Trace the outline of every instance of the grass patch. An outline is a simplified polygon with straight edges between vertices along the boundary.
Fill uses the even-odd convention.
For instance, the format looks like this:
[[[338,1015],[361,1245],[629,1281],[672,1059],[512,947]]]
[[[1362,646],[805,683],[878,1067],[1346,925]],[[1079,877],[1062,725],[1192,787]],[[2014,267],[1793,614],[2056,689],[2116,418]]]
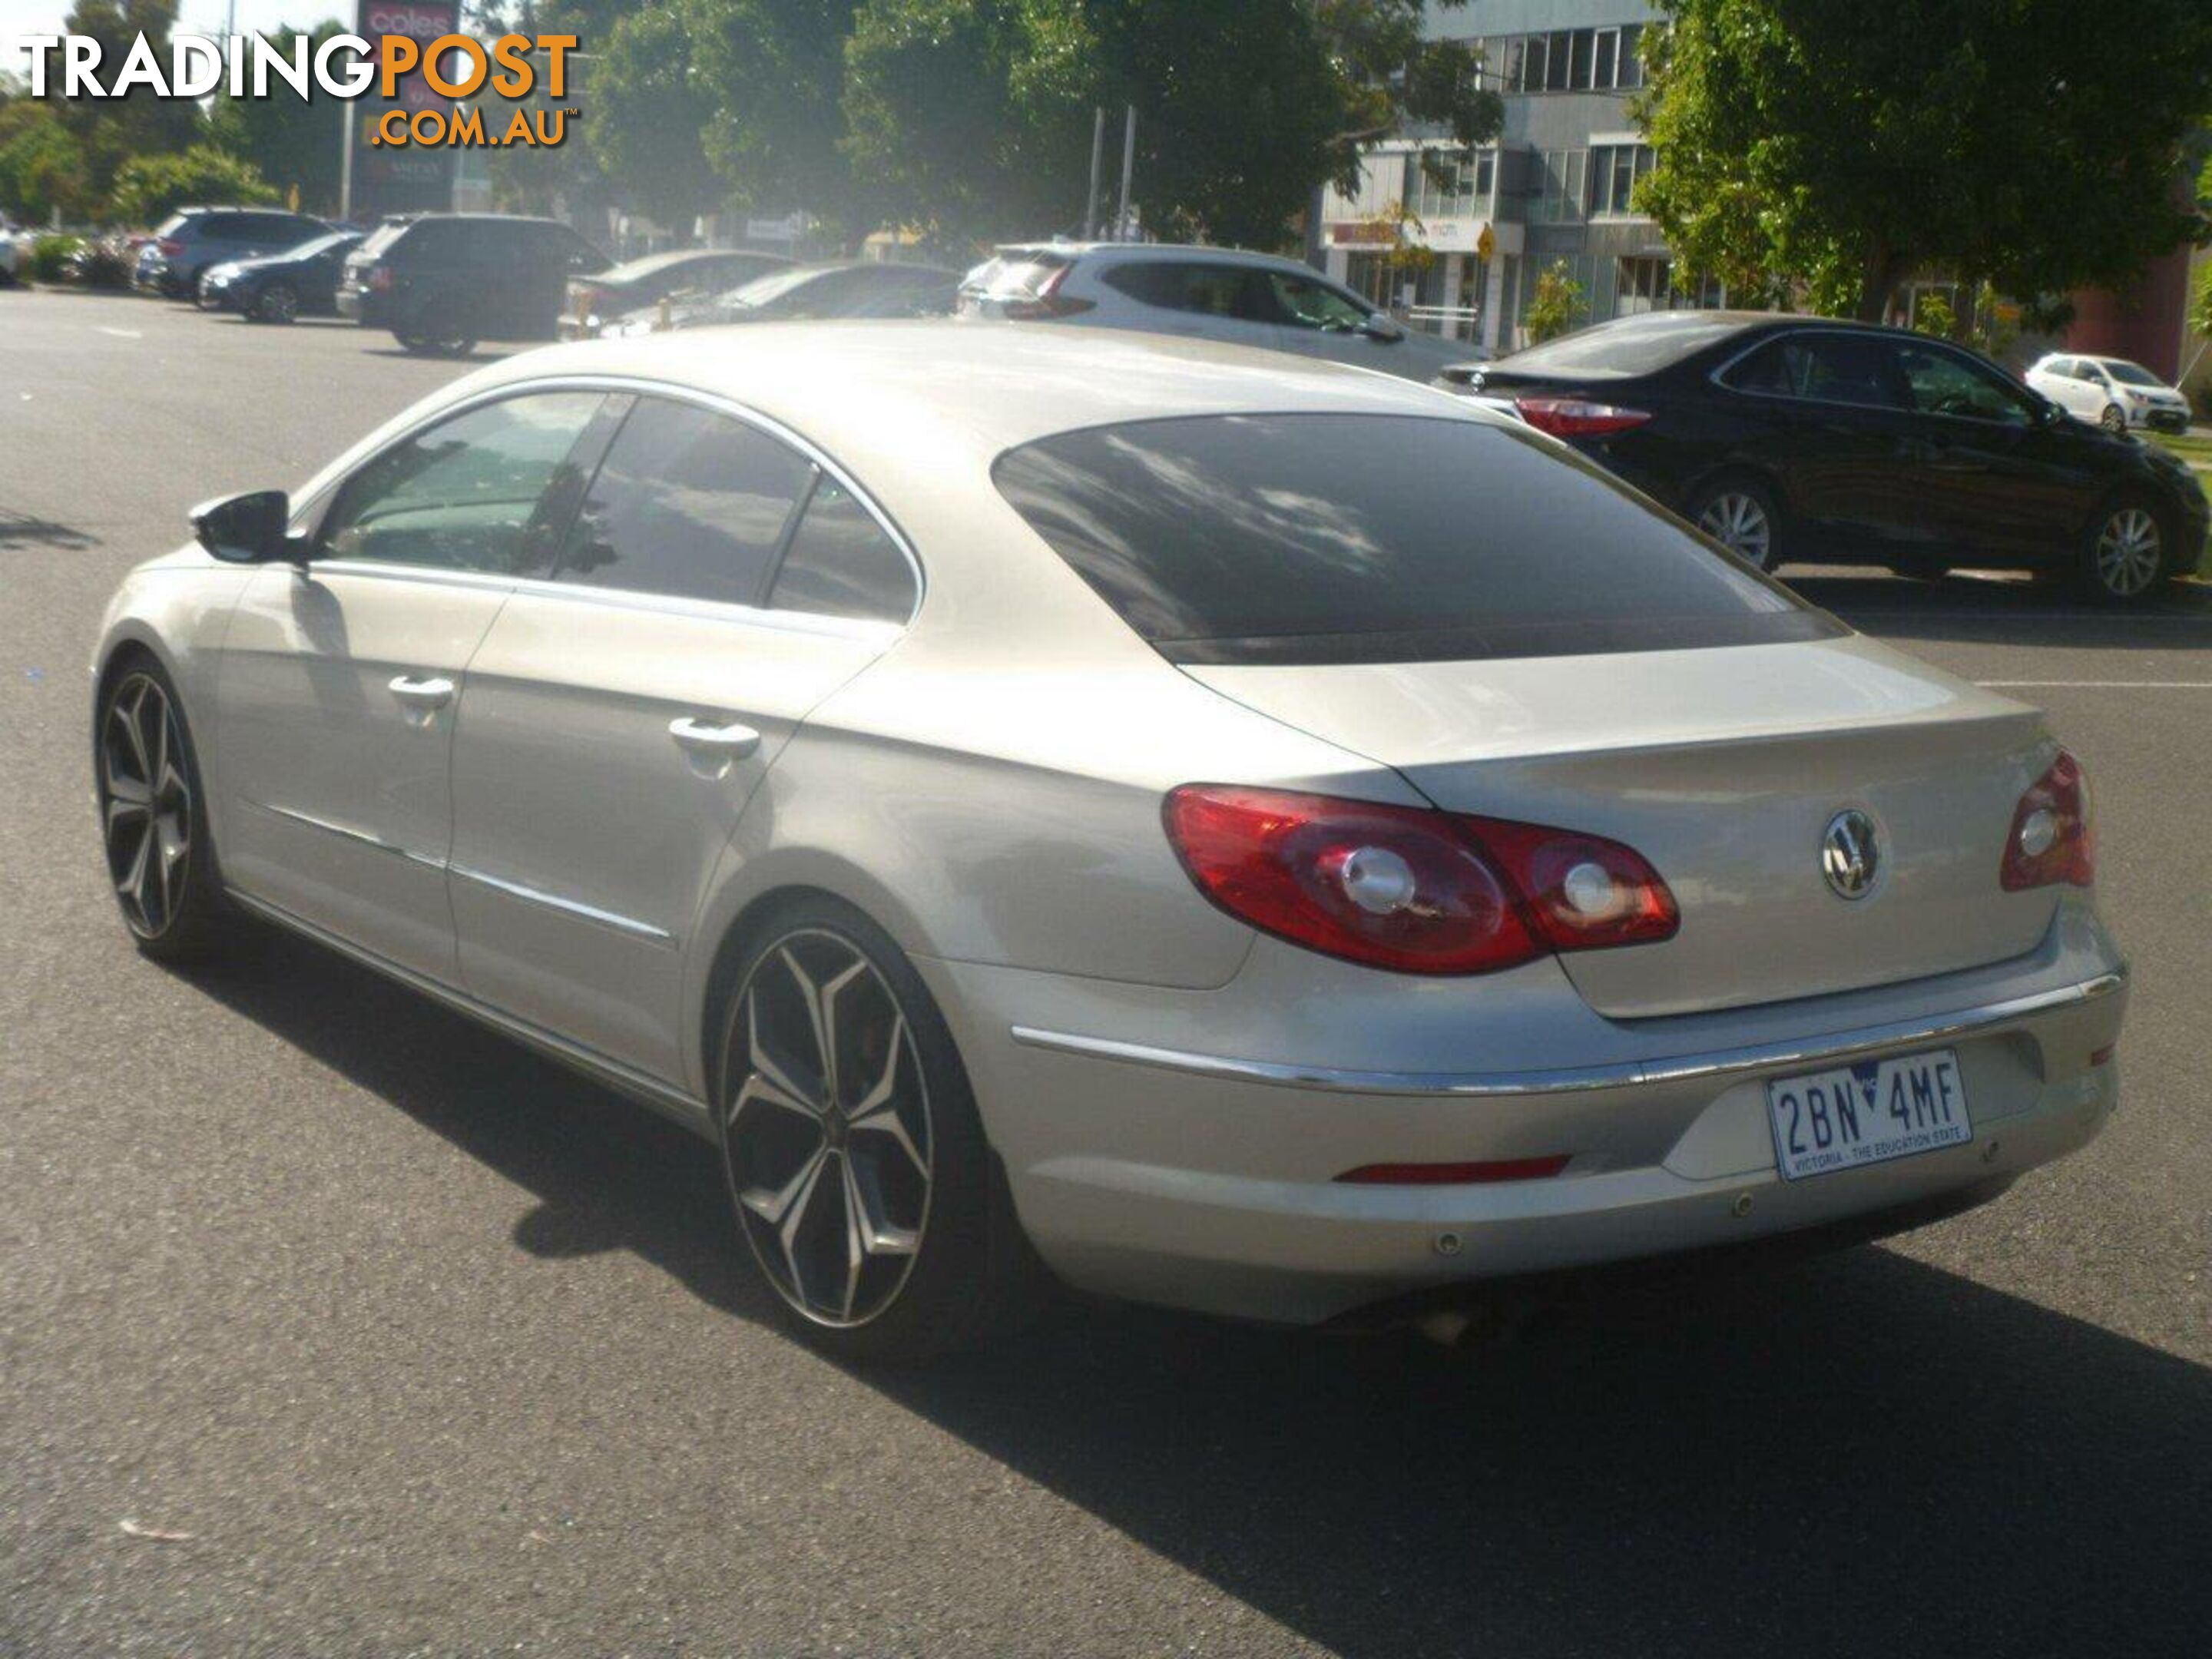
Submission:
[[[2155,443],[2198,468],[2212,468],[2212,438],[2191,434],[2172,434],[2147,432],[2142,434],[2148,441]]]

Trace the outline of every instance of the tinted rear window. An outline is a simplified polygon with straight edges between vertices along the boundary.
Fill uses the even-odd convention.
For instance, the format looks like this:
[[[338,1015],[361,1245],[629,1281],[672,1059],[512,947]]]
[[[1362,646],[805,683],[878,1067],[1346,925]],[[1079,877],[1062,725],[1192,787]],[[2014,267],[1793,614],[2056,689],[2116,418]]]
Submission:
[[[1632,377],[1659,372],[1742,331],[1741,321],[1677,313],[1653,320],[1640,319],[1584,330],[1502,358],[1495,366],[1502,371],[1583,378]]]
[[[1560,655],[1770,642],[1834,636],[1841,627],[1698,538],[1589,464],[1557,456],[1534,437],[1484,422],[1417,416],[1295,414],[1189,417],[1115,425],[1057,435],[1006,453],[993,469],[1000,493],[1134,630],[1176,662],[1304,664]]]

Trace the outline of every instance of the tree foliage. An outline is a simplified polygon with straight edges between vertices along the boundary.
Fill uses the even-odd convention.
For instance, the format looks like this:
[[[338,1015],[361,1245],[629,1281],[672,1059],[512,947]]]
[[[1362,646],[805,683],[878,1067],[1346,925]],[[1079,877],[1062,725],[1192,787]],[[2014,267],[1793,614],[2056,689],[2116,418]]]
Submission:
[[[58,214],[65,220],[82,217],[94,201],[89,173],[82,149],[51,101],[17,98],[0,107],[0,211],[27,222],[46,222]]]
[[[1419,0],[1220,0],[1202,8],[1176,0],[863,0],[847,55],[848,150],[860,174],[881,181],[902,217],[971,231],[1075,229],[1083,220],[1094,107],[1137,111],[1136,199],[1145,225],[1163,234],[1265,244],[1280,241],[1319,184],[1356,180],[1364,145],[1412,123],[1438,129],[1465,146],[1493,135],[1502,118],[1502,101],[1479,82],[1480,57],[1468,44],[1424,40]],[[1107,177],[1118,177],[1120,120],[1109,118]]]
[[[191,100],[161,98],[150,86],[133,86],[120,98],[67,100],[61,97],[61,63],[58,52],[51,54],[47,70],[49,101],[79,148],[84,160],[86,198],[94,202],[107,195],[121,167],[132,157],[175,152],[191,143],[198,135],[201,114]],[[177,0],[76,0],[64,23],[65,33],[91,36],[102,45],[102,74],[112,76],[123,62],[137,36],[143,33],[160,63],[167,64],[167,42],[177,19]]]
[[[179,206],[198,204],[244,204],[275,203],[279,194],[252,164],[210,145],[196,144],[175,154],[136,156],[125,162],[117,173],[109,204],[109,216],[117,223],[154,226]]]
[[[2146,259],[2168,251],[2202,228],[2176,189],[2185,137],[2212,107],[2212,8],[2200,0],[2136,0],[2123,23],[2079,0],[1958,0],[1937,9],[1917,0],[1659,0],[1671,28],[1645,31],[1651,83],[1633,110],[1659,153],[1656,170],[1638,185],[1638,204],[1657,218],[1685,270],[1753,289],[1801,283],[1817,308],[1879,319],[1894,285],[1915,271],[1937,266],[2027,295],[2127,281]]]
[[[1583,286],[1573,277],[1570,264],[1560,258],[1540,274],[1523,318],[1531,344],[1540,343],[1572,331],[1586,319],[1588,310]]]
[[[680,228],[714,206],[721,189],[706,156],[702,134],[715,107],[696,70],[693,34],[687,18],[674,5],[652,5],[623,18],[599,40],[592,76],[591,113],[582,126],[592,155],[611,182],[658,222]]]
[[[204,141],[247,163],[282,194],[297,187],[301,209],[312,213],[332,213],[338,206],[342,164],[343,106],[319,92],[312,81],[305,98],[273,75],[266,98],[232,98],[221,88],[209,105]],[[276,49],[289,57],[301,32],[283,27],[266,34]],[[309,36],[311,52],[343,30],[332,19],[318,25]]]

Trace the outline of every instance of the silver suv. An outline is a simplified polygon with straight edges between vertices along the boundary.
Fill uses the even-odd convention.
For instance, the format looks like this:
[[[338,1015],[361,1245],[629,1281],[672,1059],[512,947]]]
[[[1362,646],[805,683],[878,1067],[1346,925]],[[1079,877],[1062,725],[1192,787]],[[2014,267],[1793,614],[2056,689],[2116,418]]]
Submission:
[[[162,222],[141,252],[133,276],[135,288],[170,298],[197,298],[201,275],[215,264],[287,252],[333,228],[316,218],[277,209],[193,206],[179,209]]]
[[[1003,245],[962,281],[957,309],[961,316],[1068,323],[1220,340],[1348,363],[1426,383],[1448,366],[1482,356],[1480,349],[1411,330],[1302,263],[1268,254],[1199,246],[1056,242]]]

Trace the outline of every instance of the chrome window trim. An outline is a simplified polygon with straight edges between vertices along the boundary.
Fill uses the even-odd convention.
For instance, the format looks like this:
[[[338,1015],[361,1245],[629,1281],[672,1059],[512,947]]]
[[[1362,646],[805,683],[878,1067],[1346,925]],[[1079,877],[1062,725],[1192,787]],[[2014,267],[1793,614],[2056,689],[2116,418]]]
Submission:
[[[632,375],[562,374],[502,383],[444,404],[366,452],[352,451],[303,485],[300,495],[312,501],[318,494],[339,490],[361,468],[438,424],[488,404],[520,396],[575,391],[650,396],[689,403],[737,421],[793,449],[843,487],[889,537],[908,565],[915,583],[914,602],[902,623],[861,622],[869,629],[908,629],[918,615],[929,591],[927,570],[911,541],[899,525],[847,469],[812,441],[770,416],[719,392]],[[307,567],[428,574],[436,576],[473,576],[509,585],[532,584],[567,592],[628,599],[661,599],[721,614],[736,611],[804,617],[812,623],[841,624],[861,621],[793,610],[771,613],[766,609],[676,595],[641,594],[633,590],[497,573],[445,570],[437,567],[336,559],[309,562]]]
[[[447,865],[449,874],[563,915],[604,926],[611,930],[666,948],[674,948],[678,941],[669,930],[553,893],[455,863]]]
[[[1742,1072],[1826,1064],[1868,1053],[1942,1042],[2010,1025],[2037,1014],[2096,1000],[2124,988],[2128,972],[2123,964],[2084,981],[1943,1015],[1895,1022],[1800,1041],[1770,1043],[1683,1056],[1577,1068],[1512,1073],[1437,1073],[1373,1072],[1291,1065],[1205,1054],[1016,1025],[1010,1029],[1013,1040],[1023,1046],[1219,1079],[1337,1093],[1466,1098],[1557,1094],[1722,1077]]]

